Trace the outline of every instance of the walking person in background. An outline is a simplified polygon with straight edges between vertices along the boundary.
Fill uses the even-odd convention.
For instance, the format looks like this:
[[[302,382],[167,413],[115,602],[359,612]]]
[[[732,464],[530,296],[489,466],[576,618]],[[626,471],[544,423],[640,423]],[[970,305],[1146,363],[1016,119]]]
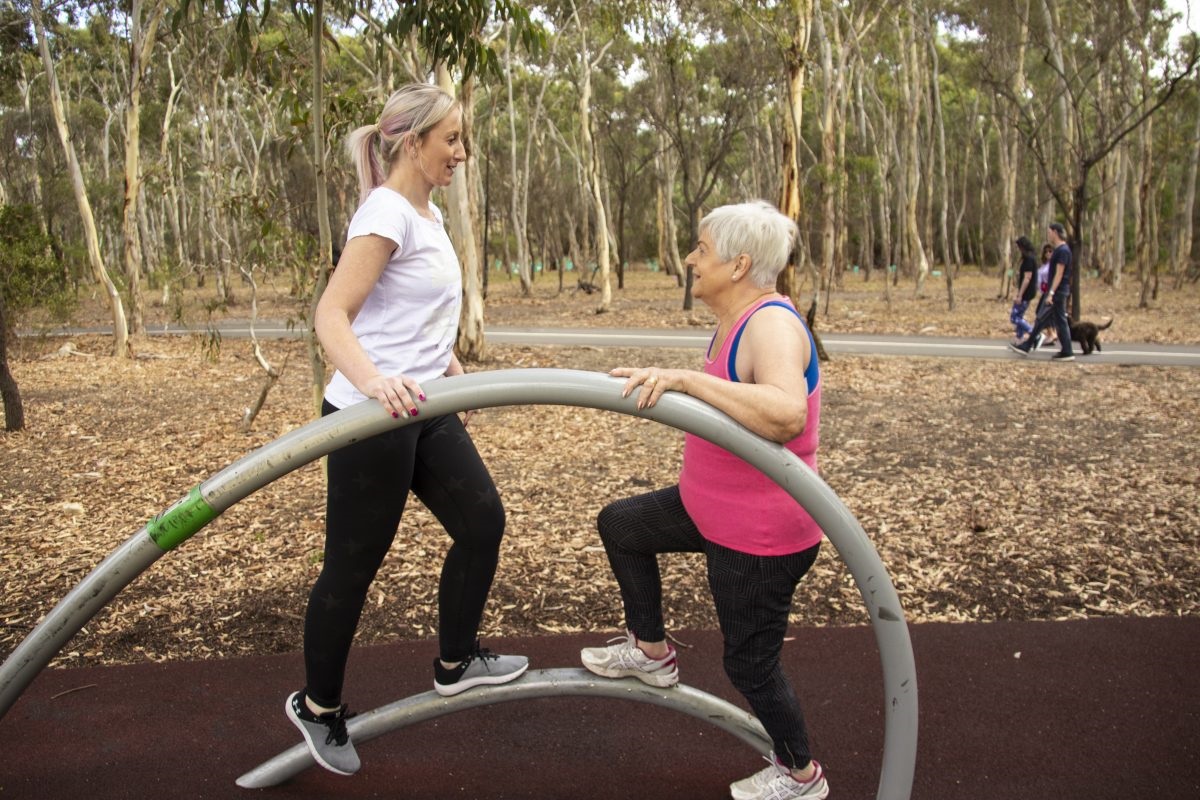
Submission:
[[[672,552],[702,552],[724,642],[724,668],[731,682],[744,696],[772,739],[774,750],[765,769],[730,785],[734,800],[782,800],[827,797],[829,789],[822,767],[812,759],[803,712],[779,661],[795,588],[817,557],[823,535],[818,525],[788,493],[752,466],[712,443],[690,434],[685,439],[682,470],[677,485],[610,504],[601,511],[596,523],[621,592],[627,631],[616,643],[582,650],[582,663],[591,672],[609,678],[631,677],[661,688],[678,683],[676,652],[665,639],[658,554]],[[638,408],[653,407],[666,391],[679,391],[706,401],[759,435],[780,443],[816,469],[821,386],[816,349],[810,332],[788,298],[774,293],[776,277],[786,265],[798,233],[796,223],[762,201],[716,208],[701,221],[698,244],[686,260],[696,276],[692,294],[713,310],[719,320],[702,371],[652,368],[617,368],[611,374],[626,379],[621,396],[636,393]]]
[[[1074,361],[1068,318],[1067,305],[1070,295],[1070,278],[1072,266],[1072,253],[1065,240],[1065,231],[1061,223],[1050,223],[1047,230],[1050,242],[1054,249],[1049,264],[1049,285],[1047,295],[1049,309],[1040,315],[1026,340],[1021,345],[1009,343],[1009,348],[1021,355],[1027,355],[1037,343],[1039,335],[1043,329],[1052,325],[1056,331],[1061,350],[1051,358],[1055,361]]]
[[[496,568],[506,518],[497,489],[457,414],[419,420],[335,451],[329,455],[324,562],[309,598],[304,627],[305,688],[291,695],[284,706],[288,717],[300,730],[316,762],[344,776],[358,771],[361,763],[346,729],[347,706],[341,702],[346,663],[368,589],[392,543],[411,490],[439,520],[451,538],[439,583],[439,657],[433,660],[435,690],[449,696],[478,685],[510,682],[529,666],[525,657],[497,655],[479,647],[477,633]],[[462,294],[459,263],[438,209],[430,200],[433,189],[448,186],[458,165],[465,160],[461,107],[450,95],[431,85],[413,84],[391,95],[377,123],[356,129],[347,142],[358,172],[362,195],[337,266],[315,312],[315,330],[336,372],[326,389],[323,415],[372,398],[395,417],[419,417],[425,382],[464,372],[454,353]]]
[[[1010,312],[1010,322],[1015,326],[1015,336],[1014,343],[1020,343],[1027,337],[1032,327],[1024,318],[1029,304],[1038,291],[1036,276],[1038,267],[1032,242],[1025,236],[1021,236],[1016,241],[1021,257],[1018,275],[1018,288],[1015,301]]]
[[[1037,276],[1039,294],[1034,316],[1035,321],[1048,311],[1050,261],[1054,251],[1054,247],[1047,243],[1042,246],[1040,263]],[[1056,343],[1057,337],[1054,328],[1050,327],[1039,336],[1035,348]]]

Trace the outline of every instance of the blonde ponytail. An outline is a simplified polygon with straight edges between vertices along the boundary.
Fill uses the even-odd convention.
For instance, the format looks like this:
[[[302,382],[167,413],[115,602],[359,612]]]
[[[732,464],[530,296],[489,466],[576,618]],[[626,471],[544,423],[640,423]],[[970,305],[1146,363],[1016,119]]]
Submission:
[[[384,106],[377,123],[356,128],[347,138],[346,149],[358,173],[361,204],[371,191],[386,180],[393,160],[407,142],[417,141],[440,122],[459,105],[457,100],[438,87],[430,84],[409,84],[394,92]]]

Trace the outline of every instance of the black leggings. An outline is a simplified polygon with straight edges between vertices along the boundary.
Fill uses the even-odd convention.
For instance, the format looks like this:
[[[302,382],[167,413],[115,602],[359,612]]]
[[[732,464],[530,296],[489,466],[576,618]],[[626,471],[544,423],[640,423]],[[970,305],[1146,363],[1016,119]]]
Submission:
[[[741,692],[772,739],[777,757],[790,768],[805,768],[811,759],[805,720],[797,698],[778,661],[786,632],[795,587],[812,565],[821,545],[784,556],[758,556],[732,550],[704,539],[685,510],[677,486],[612,503],[602,510],[596,523],[622,594],[627,626],[639,640],[655,642],[665,639],[662,610],[662,593],[657,554],[671,552],[703,552],[706,556],[708,579],[724,641],[724,668],[732,684]]]
[[[304,648],[308,697],[324,707],[340,705],[347,658],[368,590],[393,541],[411,489],[442,524],[452,540],[442,570],[439,588],[439,657],[450,662],[462,660],[472,651],[497,564],[499,548],[505,525],[505,514],[498,492],[467,431],[455,414],[412,423],[337,450],[328,457],[328,485],[325,552],[322,570],[310,593],[305,621]],[[325,402],[323,415],[338,410]]]

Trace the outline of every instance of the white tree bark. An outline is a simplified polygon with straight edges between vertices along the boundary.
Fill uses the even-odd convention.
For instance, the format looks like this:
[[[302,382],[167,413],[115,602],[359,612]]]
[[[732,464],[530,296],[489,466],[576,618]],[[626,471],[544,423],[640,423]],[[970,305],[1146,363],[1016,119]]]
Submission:
[[[140,158],[140,100],[148,63],[157,40],[157,31],[166,6],[165,0],[155,0],[145,20],[142,0],[133,0],[129,16],[130,34],[127,95],[125,106],[125,189],[123,209],[123,256],[130,301],[130,325],[132,334],[144,333],[144,302],[141,290],[141,281],[143,270],[143,246],[138,225],[142,177]]]
[[[484,308],[481,287],[480,260],[474,233],[477,226],[471,212],[470,192],[471,174],[478,168],[475,156],[469,153],[466,161],[455,170],[453,179],[446,191],[448,219],[452,241],[459,259],[463,283],[463,298],[457,342],[457,353],[462,360],[481,361],[486,355],[486,342],[484,332]],[[474,116],[471,82],[469,78],[460,95],[463,112],[463,135],[469,137]],[[437,84],[453,96],[456,88],[445,64],[439,63],[436,70]]]
[[[1174,239],[1172,269],[1178,280],[1186,276],[1189,267],[1194,233],[1193,220],[1197,188],[1197,174],[1200,163],[1200,113],[1195,117],[1195,125],[1192,135],[1192,144],[1184,186],[1185,198],[1179,213],[1179,220],[1175,226],[1176,234]]]
[[[918,54],[915,29],[917,14],[913,0],[906,0],[907,25],[902,19],[899,24],[903,51],[901,89],[905,112],[903,131],[904,141],[903,169],[904,173],[904,235],[909,265],[916,273],[916,293],[919,297],[929,271],[929,264],[925,254],[918,221],[918,210],[921,182],[920,141],[921,85],[921,60]]]
[[[97,282],[103,287],[109,300],[113,323],[113,355],[122,358],[129,356],[127,322],[121,297],[107,270],[100,252],[100,246],[94,218],[80,165],[66,117],[64,104],[54,64],[51,58],[44,25],[44,14],[40,0],[31,0],[31,14],[44,68],[48,77],[51,107],[60,141],[68,164],[73,190],[84,228],[86,247],[90,264]]]

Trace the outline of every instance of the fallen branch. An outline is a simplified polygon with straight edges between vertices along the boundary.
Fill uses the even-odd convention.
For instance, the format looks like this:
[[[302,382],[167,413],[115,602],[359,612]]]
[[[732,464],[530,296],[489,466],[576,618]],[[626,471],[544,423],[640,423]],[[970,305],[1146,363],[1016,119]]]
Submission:
[[[41,357],[41,360],[49,360],[74,356],[86,358],[94,358],[94,355],[78,350],[73,342],[67,342],[57,350]]]

